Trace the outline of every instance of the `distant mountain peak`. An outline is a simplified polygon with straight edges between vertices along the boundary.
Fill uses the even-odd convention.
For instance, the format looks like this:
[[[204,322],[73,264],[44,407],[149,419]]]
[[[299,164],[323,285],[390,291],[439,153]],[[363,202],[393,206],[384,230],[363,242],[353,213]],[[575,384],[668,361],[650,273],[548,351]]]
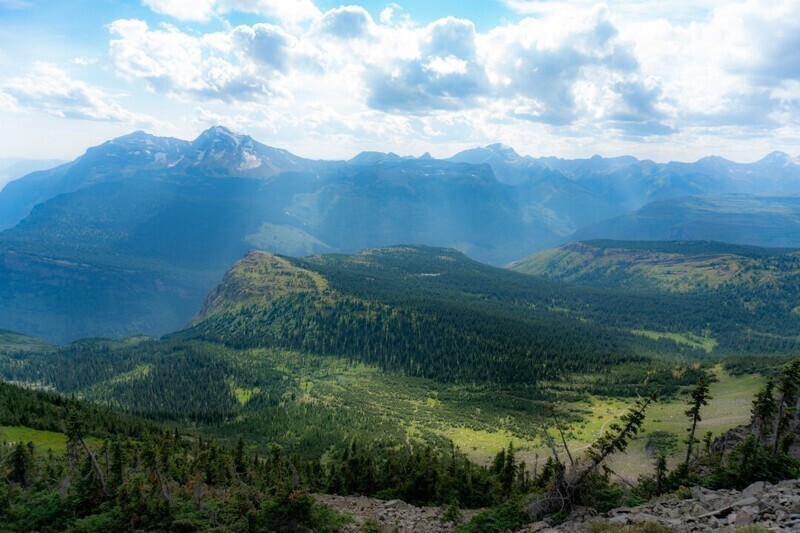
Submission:
[[[172,139],[164,137],[159,137],[141,130],[138,130],[131,133],[117,137],[105,143],[106,145],[111,144],[126,146],[152,145],[171,141]]]
[[[134,132],[114,138],[112,141],[116,141],[126,139],[142,139],[153,138],[154,136],[142,130],[136,130]]]
[[[508,161],[515,160],[522,158],[516,150],[510,146],[502,143],[495,143],[490,145],[486,146],[486,149],[495,154],[503,158]]]
[[[232,136],[242,136],[236,133],[231,129],[221,125],[214,125],[205,130],[201,135],[206,134],[213,136],[223,135]]]
[[[401,161],[403,158],[392,152],[387,153],[376,151],[363,151],[347,161],[350,165],[366,165],[379,164],[387,162],[392,162]]]
[[[253,138],[243,134],[238,134],[227,128],[226,127],[217,125],[209,128],[204,131],[193,141],[192,145],[201,145],[206,144],[209,142],[222,141],[232,146],[237,146]]]
[[[795,158],[784,152],[780,151],[774,151],[769,154],[757,162],[759,164],[780,165],[784,166],[795,165],[800,165],[800,158]]]

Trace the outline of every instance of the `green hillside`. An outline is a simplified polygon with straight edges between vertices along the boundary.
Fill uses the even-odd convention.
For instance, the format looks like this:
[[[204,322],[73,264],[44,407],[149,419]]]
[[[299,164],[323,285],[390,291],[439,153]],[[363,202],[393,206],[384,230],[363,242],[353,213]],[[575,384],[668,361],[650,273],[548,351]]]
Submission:
[[[652,202],[632,212],[583,227],[570,236],[570,241],[581,241],[600,238],[604,239],[646,241],[658,240],[675,241],[710,240],[768,247],[797,247],[800,236],[800,197],[795,194],[711,194],[701,196],[691,195],[675,197]]]
[[[210,294],[191,327],[159,340],[140,337],[116,341],[91,339],[0,360],[3,379],[49,388],[177,424],[200,427],[221,437],[243,434],[265,448],[274,441],[307,456],[319,455],[358,434],[366,443],[387,438],[438,442],[447,437],[463,443],[473,440],[481,457],[509,437],[529,442],[544,406],[561,400],[565,419],[577,423],[586,416],[579,404],[595,397],[629,398],[657,389],[669,397],[696,380],[700,372],[728,354],[785,354],[797,349],[797,315],[781,316],[779,307],[756,314],[739,305],[691,293],[661,293],[573,286],[484,265],[448,249],[402,246],[345,255],[321,255],[298,260],[254,251],[236,264]]]
[[[354,255],[324,255],[298,260],[253,253],[235,266],[208,299],[193,328],[182,335],[239,347],[276,346],[315,353],[346,356],[406,374],[450,381],[528,382],[635,361],[646,355],[695,357],[709,348],[707,344],[678,342],[668,334],[712,339],[718,353],[755,352],[785,352],[799,347],[800,318],[791,302],[799,287],[759,285],[760,300],[730,291],[717,292],[713,297],[698,293],[662,292],[566,285],[476,263],[452,250],[418,247],[397,247],[364,251]],[[661,335],[640,335],[643,330]],[[284,268],[269,267],[279,261]]]
[[[800,285],[800,249],[764,248],[705,241],[625,241],[593,240],[573,243],[538,253],[512,264],[511,269],[520,272],[583,285],[622,288],[651,289],[668,292],[697,292],[732,289],[754,293],[761,291],[764,296],[790,299],[794,293],[791,288]]]

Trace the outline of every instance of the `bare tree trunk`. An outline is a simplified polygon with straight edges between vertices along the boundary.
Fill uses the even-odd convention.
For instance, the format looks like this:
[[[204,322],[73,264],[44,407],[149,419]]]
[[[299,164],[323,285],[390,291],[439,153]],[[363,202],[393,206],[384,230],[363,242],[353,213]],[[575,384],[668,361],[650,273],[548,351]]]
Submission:
[[[563,445],[570,462],[570,465],[573,466],[575,465],[572,455],[570,451],[563,431],[558,421],[557,417],[553,416],[557,428],[562,440]]]
[[[80,442],[88,455],[92,466],[92,468],[97,476],[100,483],[103,495],[105,496],[107,495],[106,486],[103,474],[99,464],[95,456],[86,444],[84,440],[80,438]]]

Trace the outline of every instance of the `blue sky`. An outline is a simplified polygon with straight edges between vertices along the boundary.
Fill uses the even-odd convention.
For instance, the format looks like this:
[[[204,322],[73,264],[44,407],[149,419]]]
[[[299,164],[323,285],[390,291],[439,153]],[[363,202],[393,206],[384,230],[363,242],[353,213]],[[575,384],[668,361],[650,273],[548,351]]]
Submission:
[[[690,3],[647,0],[571,1],[512,0],[399,2],[369,1],[344,4],[329,0],[0,0],[0,157],[74,158],[92,145],[137,129],[189,139],[212,124],[221,124],[308,157],[345,158],[365,149],[446,156],[466,147],[502,142],[525,154],[570,157],[628,154],[658,160],[692,160],[713,153],[741,161],[755,160],[776,149],[800,156],[800,0],[700,0]]]

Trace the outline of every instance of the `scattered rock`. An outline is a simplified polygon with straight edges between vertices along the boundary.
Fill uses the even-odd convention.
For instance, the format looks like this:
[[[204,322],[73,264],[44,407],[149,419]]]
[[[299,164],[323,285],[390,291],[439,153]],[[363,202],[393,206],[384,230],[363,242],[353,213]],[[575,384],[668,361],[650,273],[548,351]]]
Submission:
[[[400,500],[392,500],[386,501],[360,496],[353,496],[321,495],[313,495],[317,502],[327,505],[340,512],[352,515],[356,523],[344,531],[355,532],[360,530],[360,526],[369,520],[377,522],[388,531],[395,533],[427,532],[434,533],[449,533],[453,531],[456,525],[442,520],[446,507],[416,507]],[[467,521],[480,511],[476,510],[461,510],[462,523]],[[544,533],[548,530],[542,529],[540,533]]]
[[[623,507],[612,510],[596,519],[607,523],[622,530],[623,526],[635,526],[641,524],[656,523],[678,533],[734,533],[744,527],[755,525],[767,531],[788,532],[800,531],[800,480],[787,480],[774,485],[767,483],[754,483],[742,491],[724,490],[713,491],[695,487],[689,500],[669,499],[651,502],[635,508]],[[587,522],[570,520],[553,528],[560,533],[579,533],[588,531]]]
[[[741,494],[744,497],[752,497],[761,494],[765,489],[765,482],[755,482],[743,490]]]
[[[547,530],[551,527],[548,523],[541,521],[528,525],[525,530],[525,533],[541,533]]]
[[[732,504],[732,507],[736,508],[755,505],[759,503],[759,499],[751,496],[752,497],[745,498],[736,502]]]

